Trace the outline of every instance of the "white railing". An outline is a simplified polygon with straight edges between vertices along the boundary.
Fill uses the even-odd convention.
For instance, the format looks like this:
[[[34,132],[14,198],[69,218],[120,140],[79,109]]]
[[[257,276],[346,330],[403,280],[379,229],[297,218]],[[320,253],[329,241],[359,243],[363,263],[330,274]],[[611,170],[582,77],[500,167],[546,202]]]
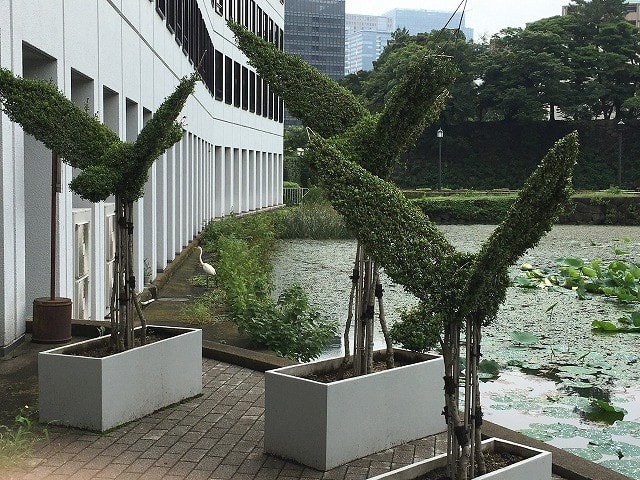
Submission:
[[[297,205],[301,204],[304,196],[305,196],[309,189],[300,187],[299,188],[285,187],[283,189],[283,202],[287,205]]]

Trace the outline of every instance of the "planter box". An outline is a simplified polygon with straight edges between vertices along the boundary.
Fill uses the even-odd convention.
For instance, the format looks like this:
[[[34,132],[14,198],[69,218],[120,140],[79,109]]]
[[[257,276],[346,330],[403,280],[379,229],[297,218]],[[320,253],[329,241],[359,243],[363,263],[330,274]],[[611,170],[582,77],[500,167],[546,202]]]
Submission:
[[[441,356],[419,354],[402,350],[395,350],[395,360],[418,362],[392,369],[326,384],[306,379],[300,376],[336,370],[343,360],[339,358],[271,370],[265,373],[265,451],[283,458],[290,459],[319,470],[326,471],[353,460],[405,442],[446,431],[446,425],[441,414],[444,398],[442,391],[444,366]],[[375,352],[380,356],[385,352]]]
[[[122,424],[144,416],[164,407],[202,393],[202,333],[200,329],[148,326],[149,333],[155,332],[167,338],[120,353],[101,358],[88,357],[77,353],[108,341],[108,336],[101,337],[42,352],[38,355],[39,400],[40,421],[99,431],[105,431]]]
[[[506,452],[521,456],[523,460],[504,468],[475,478],[475,480],[513,480],[517,479],[536,480],[550,480],[552,475],[552,454],[549,452],[495,438],[490,438],[482,442],[483,452],[493,451]],[[368,480],[414,480],[427,473],[447,466],[447,455],[444,454],[383,474],[371,478]]]

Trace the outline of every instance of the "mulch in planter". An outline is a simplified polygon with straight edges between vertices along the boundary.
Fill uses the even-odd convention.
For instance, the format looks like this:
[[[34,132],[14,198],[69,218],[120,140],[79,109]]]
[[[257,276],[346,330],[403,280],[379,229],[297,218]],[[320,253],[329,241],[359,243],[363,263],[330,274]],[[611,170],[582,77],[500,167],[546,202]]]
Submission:
[[[115,352],[109,343],[109,338],[105,338],[100,342],[79,345],[64,351],[64,354],[76,356],[82,356],[96,358],[104,358],[120,352]],[[176,336],[179,332],[168,330],[156,330],[152,328],[148,328],[145,340],[145,344],[149,344]],[[134,336],[134,348],[142,346],[141,330],[136,330]]]
[[[487,473],[490,473],[516,463],[523,460],[523,457],[511,453],[490,451],[492,452],[484,452],[485,461],[487,469]],[[421,476],[418,477],[414,480],[450,480],[450,478],[447,474],[446,468],[440,468]]]
[[[329,383],[354,377],[353,372],[352,364],[348,364],[346,368],[342,367],[341,368],[327,371],[304,375],[300,375],[300,377],[322,383]],[[371,373],[381,372],[388,369],[385,361],[379,360],[373,361],[373,369]],[[399,358],[401,359],[395,358],[394,364],[394,368],[409,365],[415,363],[422,360],[416,360],[416,362],[408,361],[405,359]]]

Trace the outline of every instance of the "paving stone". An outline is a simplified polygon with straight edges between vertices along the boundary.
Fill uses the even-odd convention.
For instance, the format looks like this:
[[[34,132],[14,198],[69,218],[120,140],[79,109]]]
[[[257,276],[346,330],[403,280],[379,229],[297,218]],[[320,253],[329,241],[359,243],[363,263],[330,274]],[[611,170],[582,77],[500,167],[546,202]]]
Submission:
[[[203,395],[187,402],[167,408],[111,432],[99,434],[52,426],[50,430],[50,442],[36,445],[31,465],[27,471],[12,474],[11,480],[78,479],[156,480],[160,479],[269,480],[361,480],[445,451],[446,447],[446,434],[421,439],[359,459],[327,472],[321,472],[301,465],[264,454],[264,387],[263,374],[205,358],[203,362]],[[554,480],[563,480],[555,475]]]

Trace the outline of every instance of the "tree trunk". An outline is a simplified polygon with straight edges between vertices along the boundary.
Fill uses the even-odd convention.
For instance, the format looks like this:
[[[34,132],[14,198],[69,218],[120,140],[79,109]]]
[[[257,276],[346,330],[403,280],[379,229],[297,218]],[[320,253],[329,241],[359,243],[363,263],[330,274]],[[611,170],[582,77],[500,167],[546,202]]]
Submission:
[[[134,310],[138,314],[142,327],[141,343],[144,344],[146,340],[146,323],[136,295],[136,281],[134,273],[134,235],[133,202],[126,202],[116,195],[115,207],[116,211],[116,239],[114,269],[114,279],[110,305],[112,330],[111,337],[111,344],[114,351],[119,352],[132,348],[134,344]]]

